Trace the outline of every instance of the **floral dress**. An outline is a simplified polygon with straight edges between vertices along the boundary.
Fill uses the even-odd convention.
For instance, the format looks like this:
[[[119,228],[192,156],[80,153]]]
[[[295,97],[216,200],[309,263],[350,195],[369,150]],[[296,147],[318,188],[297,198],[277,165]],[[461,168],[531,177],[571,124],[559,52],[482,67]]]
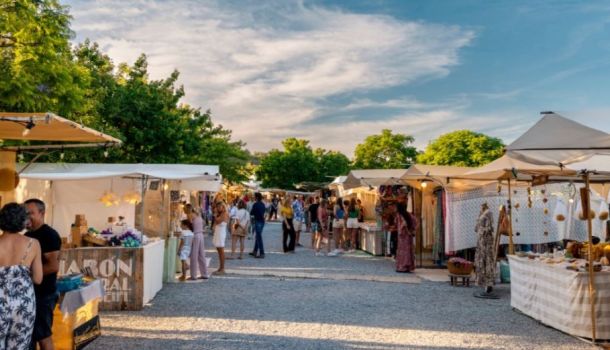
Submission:
[[[29,349],[35,317],[35,295],[29,267],[22,264],[29,251],[32,242],[31,239],[21,264],[17,265],[5,266],[0,267],[0,350],[12,350]]]
[[[485,210],[479,217],[475,229],[478,235],[477,249],[475,255],[476,279],[477,285],[484,287],[492,286],[494,284],[495,274],[495,256],[494,251],[493,216],[489,210]]]

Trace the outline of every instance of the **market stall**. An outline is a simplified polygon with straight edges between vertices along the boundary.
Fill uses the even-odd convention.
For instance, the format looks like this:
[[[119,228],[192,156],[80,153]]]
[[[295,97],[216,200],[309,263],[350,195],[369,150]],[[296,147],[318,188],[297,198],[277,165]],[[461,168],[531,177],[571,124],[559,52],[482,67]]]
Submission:
[[[595,342],[600,339],[609,339],[608,311],[604,301],[608,295],[610,284],[606,282],[610,263],[601,244],[593,244],[593,237],[605,238],[602,229],[607,224],[609,208],[603,185],[610,182],[610,162],[587,161],[599,157],[605,157],[610,151],[610,135],[582,125],[552,113],[544,113],[545,117],[509,146],[504,157],[478,171],[465,174],[467,178],[483,180],[503,180],[508,188],[507,201],[509,224],[510,254],[514,252],[512,239],[540,235],[554,243],[562,238],[572,239],[579,235],[585,241],[584,246],[573,240],[564,250],[551,254],[527,253],[527,257],[510,255],[511,269],[511,302],[514,307],[544,323],[575,335],[590,338]],[[517,228],[525,220],[517,215],[520,207],[541,214],[539,218],[531,221],[532,225]],[[525,182],[527,199],[519,199],[512,196],[519,192],[510,186]],[[602,194],[591,191],[593,182],[600,186]],[[537,195],[542,198],[536,211]],[[593,163],[602,168],[591,168]],[[577,231],[586,234],[575,235]],[[499,192],[503,184],[498,185]]]
[[[344,197],[354,197],[361,200],[364,211],[364,222],[360,223],[359,238],[361,249],[373,255],[384,255],[389,253],[389,236],[384,230],[381,215],[381,197],[386,188],[392,187],[397,188],[403,186],[401,178],[406,173],[407,169],[369,169],[365,170],[352,170],[344,179],[340,179],[340,188],[338,182],[331,186],[340,190],[338,194]]]
[[[65,244],[61,254],[60,275],[90,267],[95,277],[102,280],[106,294],[100,305],[102,310],[139,310],[162,288],[163,277],[172,282],[177,245],[174,234],[180,227],[178,223],[182,213],[181,205],[185,202],[194,202],[199,206],[205,205],[203,198],[206,191],[217,191],[220,187],[220,177],[217,166],[154,164],[32,164],[22,174],[22,179],[17,190],[17,197],[21,200],[34,196],[48,202],[47,220],[60,234]]]
[[[461,175],[473,169],[466,167],[442,166],[413,164],[402,177],[402,181],[413,189],[413,213],[419,220],[419,224],[415,242],[418,256],[419,266],[428,265],[442,266],[445,262],[445,219],[447,215],[446,197],[448,188],[463,190],[472,186],[461,179],[451,182],[449,178]]]

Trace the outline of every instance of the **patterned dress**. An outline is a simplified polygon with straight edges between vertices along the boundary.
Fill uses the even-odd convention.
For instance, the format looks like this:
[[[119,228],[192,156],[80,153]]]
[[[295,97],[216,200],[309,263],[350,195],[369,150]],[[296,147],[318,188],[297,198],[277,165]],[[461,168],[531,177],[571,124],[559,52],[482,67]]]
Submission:
[[[19,350],[22,349],[28,349],[31,340],[35,315],[35,295],[29,267],[22,265],[0,266],[0,350],[11,349]]]
[[[411,272],[415,270],[415,259],[413,241],[416,227],[408,227],[407,223],[401,214],[397,213],[395,216],[396,227],[398,232],[396,258],[396,272]],[[409,213],[408,213],[411,217],[412,222],[415,222],[415,218]]]
[[[493,286],[495,278],[495,266],[493,224],[493,218],[492,214],[489,210],[485,210],[479,217],[475,229],[478,235],[477,249],[475,255],[476,279],[477,285],[484,287]]]

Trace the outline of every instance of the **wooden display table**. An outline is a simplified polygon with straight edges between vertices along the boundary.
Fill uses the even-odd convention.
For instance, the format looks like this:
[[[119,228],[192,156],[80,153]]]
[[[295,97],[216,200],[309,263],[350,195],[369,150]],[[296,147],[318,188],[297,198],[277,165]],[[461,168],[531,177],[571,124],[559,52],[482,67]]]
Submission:
[[[158,240],[137,248],[111,247],[87,247],[62,250],[60,258],[60,274],[80,273],[82,268],[89,267],[95,278],[100,279],[105,291],[105,295],[100,304],[100,310],[139,310],[154,297],[162,287],[163,269],[165,245],[164,240]]]
[[[547,325],[572,335],[591,339],[592,334],[591,315],[588,286],[588,273],[571,271],[566,269],[567,263],[552,264],[513,255],[509,255],[509,259],[511,278],[511,306],[529,316]],[[595,272],[595,286],[596,290],[595,299],[596,321],[597,325],[596,329],[597,339],[610,339],[610,288],[610,272]]]

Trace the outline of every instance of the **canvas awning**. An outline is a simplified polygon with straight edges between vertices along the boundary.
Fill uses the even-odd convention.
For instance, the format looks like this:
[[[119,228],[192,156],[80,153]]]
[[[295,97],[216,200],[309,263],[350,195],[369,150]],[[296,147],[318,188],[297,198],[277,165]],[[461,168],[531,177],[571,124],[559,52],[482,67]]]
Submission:
[[[443,166],[434,165],[414,164],[407,171],[402,178],[403,181],[413,187],[419,187],[428,180],[434,184],[431,188],[437,187],[437,185],[444,187],[451,187],[455,190],[463,190],[481,185],[479,184],[472,184],[465,180],[455,180],[466,173],[475,169],[471,167]]]
[[[98,143],[112,145],[121,144],[121,140],[56,115],[52,113],[10,113],[2,112],[0,115],[0,140],[14,140],[39,141],[93,143]]]
[[[402,184],[401,179],[408,169],[370,169],[366,170],[351,170],[343,184],[344,189],[349,189],[359,187],[375,187],[385,185],[391,185]]]
[[[536,176],[575,176],[577,172],[573,170],[554,165],[546,165],[534,164],[518,159],[516,159],[508,155],[505,155],[492,162],[479,168],[469,171],[457,177],[461,179],[490,181],[497,180],[507,180],[509,179],[521,181],[531,181]]]
[[[551,112],[546,114],[539,121],[520,137],[506,147],[507,153],[511,157],[535,164],[565,165],[584,160],[596,154],[610,151],[610,135],[602,131],[591,128]]]
[[[111,177],[140,176],[144,175],[156,179],[179,180],[184,182],[191,181],[204,181],[216,183],[220,186],[222,178],[219,172],[219,167],[215,165],[160,164],[94,164],[72,163],[33,163],[20,174],[21,178],[29,179],[50,180],[77,180],[94,179]],[[17,170],[21,170],[26,165],[18,163]]]

